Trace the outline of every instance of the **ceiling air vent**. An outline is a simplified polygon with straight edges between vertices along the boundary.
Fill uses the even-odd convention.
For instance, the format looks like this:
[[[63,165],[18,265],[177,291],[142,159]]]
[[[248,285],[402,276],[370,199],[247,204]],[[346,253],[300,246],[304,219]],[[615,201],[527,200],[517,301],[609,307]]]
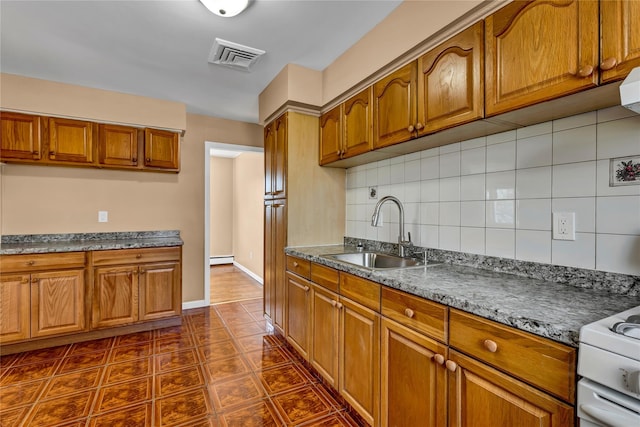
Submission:
[[[239,44],[216,38],[209,55],[208,62],[214,64],[221,65],[240,70],[249,71],[262,55],[266,53],[265,51],[245,46]]]

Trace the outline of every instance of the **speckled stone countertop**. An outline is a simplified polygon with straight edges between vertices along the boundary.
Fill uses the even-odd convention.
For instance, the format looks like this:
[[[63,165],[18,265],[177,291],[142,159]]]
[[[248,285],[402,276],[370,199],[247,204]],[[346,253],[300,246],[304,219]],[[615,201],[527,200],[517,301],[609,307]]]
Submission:
[[[177,230],[162,231],[122,232],[94,233],[52,234],[28,235],[3,235],[0,242],[0,255],[51,253],[100,250],[149,248],[171,246],[179,246],[184,245]]]
[[[640,296],[623,295],[594,289],[585,289],[570,285],[523,277],[466,266],[442,263],[420,268],[374,271],[327,258],[320,255],[353,252],[356,248],[340,245],[326,246],[286,248],[286,253],[368,279],[386,286],[469,312],[494,321],[575,347],[578,347],[579,331],[582,326],[636,306],[640,306]]]

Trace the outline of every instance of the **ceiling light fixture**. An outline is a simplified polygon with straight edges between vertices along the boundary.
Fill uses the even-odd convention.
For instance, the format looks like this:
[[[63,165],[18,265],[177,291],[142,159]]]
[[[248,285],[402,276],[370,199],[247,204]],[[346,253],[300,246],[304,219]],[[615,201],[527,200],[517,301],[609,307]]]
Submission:
[[[249,0],[200,0],[203,5],[213,13],[219,16],[224,17],[231,17],[235,16],[239,14],[247,8]]]

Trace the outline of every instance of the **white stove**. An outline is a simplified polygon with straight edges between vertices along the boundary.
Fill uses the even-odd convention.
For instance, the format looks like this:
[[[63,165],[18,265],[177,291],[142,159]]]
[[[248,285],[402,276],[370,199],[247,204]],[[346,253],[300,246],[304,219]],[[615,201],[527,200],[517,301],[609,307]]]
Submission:
[[[578,358],[578,374],[583,377],[578,384],[578,400],[577,409],[581,427],[601,426],[610,427],[640,427],[640,305],[613,316],[592,323],[581,328]]]

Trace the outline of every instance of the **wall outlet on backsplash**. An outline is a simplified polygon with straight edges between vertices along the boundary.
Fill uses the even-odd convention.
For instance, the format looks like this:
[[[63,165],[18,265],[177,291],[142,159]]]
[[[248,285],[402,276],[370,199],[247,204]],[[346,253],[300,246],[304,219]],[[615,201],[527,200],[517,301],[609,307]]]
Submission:
[[[377,199],[378,192],[377,191],[377,186],[372,186],[370,187],[369,188],[369,199]]]
[[[553,239],[558,240],[575,240],[575,212],[553,212]]]

